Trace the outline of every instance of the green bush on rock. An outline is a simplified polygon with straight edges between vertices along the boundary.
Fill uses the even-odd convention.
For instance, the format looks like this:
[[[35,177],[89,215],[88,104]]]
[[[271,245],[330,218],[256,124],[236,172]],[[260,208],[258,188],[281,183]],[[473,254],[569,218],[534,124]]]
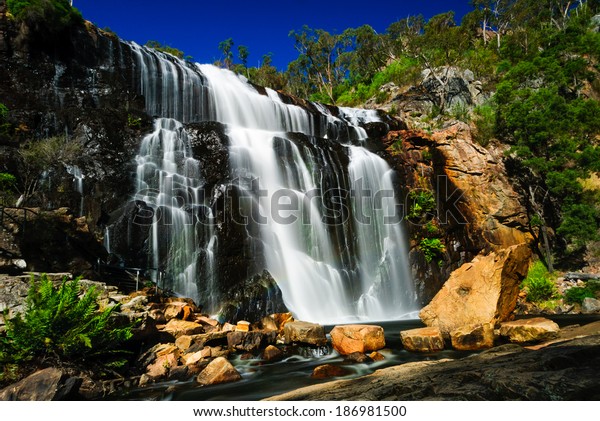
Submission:
[[[44,28],[52,33],[59,32],[75,24],[83,22],[82,14],[76,8],[72,7],[68,0],[7,0],[6,4],[9,12],[18,22],[24,22],[37,30]]]

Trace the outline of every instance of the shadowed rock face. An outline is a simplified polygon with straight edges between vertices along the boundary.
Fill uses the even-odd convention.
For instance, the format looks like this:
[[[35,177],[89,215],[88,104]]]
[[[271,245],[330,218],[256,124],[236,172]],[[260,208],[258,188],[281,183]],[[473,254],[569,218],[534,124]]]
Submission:
[[[397,401],[416,400],[600,400],[600,379],[597,374],[600,369],[600,334],[565,342],[536,351],[529,351],[517,345],[504,345],[467,358],[454,361],[445,360],[410,363],[377,371],[371,375],[356,379],[336,381],[309,387],[273,397],[267,400],[325,400],[329,401],[350,400],[393,400]]]

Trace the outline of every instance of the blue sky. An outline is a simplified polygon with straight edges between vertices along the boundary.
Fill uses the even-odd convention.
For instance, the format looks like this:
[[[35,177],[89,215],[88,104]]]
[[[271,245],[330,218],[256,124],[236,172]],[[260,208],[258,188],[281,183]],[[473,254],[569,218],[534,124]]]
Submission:
[[[469,0],[427,0],[421,1],[389,0],[338,1],[316,0],[270,0],[240,1],[236,0],[186,1],[175,0],[167,1],[150,0],[140,1],[112,0],[74,0],[74,6],[78,8],[86,19],[91,21],[101,28],[109,27],[122,38],[142,44],[151,39],[182,50],[196,61],[203,63],[211,63],[220,57],[219,42],[231,37],[235,41],[234,49],[237,53],[237,45],[246,45],[250,52],[248,65],[258,65],[264,54],[273,53],[273,64],[282,69],[297,56],[292,40],[288,35],[291,30],[299,30],[305,24],[311,27],[338,33],[347,28],[369,24],[378,32],[383,32],[391,23],[409,15],[422,14],[427,18],[439,13],[455,10],[458,22],[463,14],[470,10]]]

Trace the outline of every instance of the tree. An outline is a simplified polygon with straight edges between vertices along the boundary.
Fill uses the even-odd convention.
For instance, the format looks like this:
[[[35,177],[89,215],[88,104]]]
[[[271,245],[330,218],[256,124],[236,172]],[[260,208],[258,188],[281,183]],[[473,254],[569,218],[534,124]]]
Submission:
[[[300,32],[291,31],[290,35],[294,40],[295,48],[300,54],[297,60],[289,64],[298,73],[289,76],[294,77],[305,74],[306,80],[311,86],[310,90],[321,94],[322,98],[333,104],[335,103],[334,91],[343,81],[347,71],[346,58],[344,54],[348,45],[347,37],[333,34],[321,29],[312,29],[305,25]]]
[[[403,55],[414,55],[413,51],[416,39],[422,35],[426,22],[422,15],[415,16],[410,16],[393,23],[387,28],[384,40],[387,46],[387,52],[389,59],[394,60]]]
[[[229,38],[219,43],[218,48],[223,54],[223,64],[227,69],[231,69],[233,65],[233,53],[232,49],[234,44],[233,38]]]
[[[343,32],[342,37],[349,51],[345,53],[346,60],[350,74],[350,78],[354,83],[365,82],[369,82],[375,74],[384,67],[388,58],[384,48],[384,42],[383,37],[379,36],[371,26],[364,25],[358,28],[350,28]]]
[[[249,51],[247,47],[248,46],[240,45],[238,47],[238,57],[243,66],[246,70],[246,73],[248,77],[247,61],[249,55]]]

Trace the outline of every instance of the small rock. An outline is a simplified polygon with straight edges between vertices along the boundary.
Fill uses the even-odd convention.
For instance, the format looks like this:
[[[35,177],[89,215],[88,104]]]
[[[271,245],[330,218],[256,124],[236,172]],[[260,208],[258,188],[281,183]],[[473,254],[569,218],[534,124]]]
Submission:
[[[548,319],[537,317],[538,318],[524,319],[502,323],[500,327],[500,332],[501,336],[506,337],[513,343],[528,343],[541,341],[555,338],[559,332],[559,326],[554,322]]]
[[[244,321],[238,321],[236,327],[236,331],[243,332],[249,332],[250,330],[250,322]]]
[[[488,323],[489,324],[481,324],[461,327],[454,330],[450,333],[451,340],[453,348],[457,350],[469,351],[473,351],[485,349],[493,347],[494,343],[494,330],[493,325]]]
[[[218,357],[207,365],[205,369],[199,374],[196,380],[200,384],[205,385],[211,385],[232,382],[238,381],[242,379],[240,374],[226,358]]]
[[[600,300],[592,298],[587,297],[583,300],[582,304],[581,311],[584,314],[591,314],[600,312]]]
[[[200,324],[192,322],[175,319],[171,319],[164,328],[164,332],[165,331],[171,334],[176,338],[177,338],[183,335],[191,335],[200,334],[203,332],[203,328]]]
[[[216,327],[220,324],[219,323],[217,320],[204,316],[197,316],[195,320],[198,324],[199,323],[203,325],[206,325],[214,327]]]
[[[317,324],[301,321],[296,321],[292,322],[287,322],[284,327],[285,344],[298,343],[303,343],[318,346],[326,345],[327,341],[324,331],[323,326]]]
[[[444,349],[444,342],[442,334],[439,328],[435,327],[427,327],[414,329],[401,332],[400,334],[403,346],[409,351],[418,352],[436,352]]]
[[[207,347],[203,349],[194,353],[187,354],[183,356],[183,359],[185,363],[185,365],[191,365],[195,364],[199,361],[211,357],[211,351],[210,347]]]
[[[279,333],[283,333],[283,329],[286,323],[293,321],[295,321],[291,313],[277,313],[269,315],[263,318],[261,322],[262,328],[266,330],[275,330],[279,332]]]
[[[357,352],[364,353],[381,349],[385,347],[384,331],[382,327],[370,325],[344,325],[342,326],[335,326],[330,333],[333,348],[343,355],[348,355]]]
[[[138,296],[133,298],[128,302],[126,303],[121,306],[121,311],[125,312],[129,312],[138,311],[144,310],[144,308],[148,302],[148,297],[146,296]]]
[[[347,375],[351,373],[346,369],[342,367],[330,364],[326,364],[315,367],[311,376],[313,378],[320,379],[324,379],[334,377],[339,377]]]
[[[183,315],[184,309],[187,304],[184,302],[172,302],[166,304],[164,310],[164,315],[167,321],[177,318],[177,319],[181,319]]]
[[[273,345],[268,345],[263,352],[262,357],[262,359],[268,362],[274,362],[279,361],[284,358],[284,353],[280,349]]]
[[[225,332],[229,332],[234,331],[236,330],[236,326],[232,324],[228,323],[225,323],[222,328],[222,331]]]
[[[374,361],[381,361],[385,360],[385,356],[382,354],[376,351],[375,351],[368,355]]]
[[[370,358],[366,355],[360,352],[353,352],[345,357],[344,362],[353,364],[354,363],[365,363],[370,361]]]

